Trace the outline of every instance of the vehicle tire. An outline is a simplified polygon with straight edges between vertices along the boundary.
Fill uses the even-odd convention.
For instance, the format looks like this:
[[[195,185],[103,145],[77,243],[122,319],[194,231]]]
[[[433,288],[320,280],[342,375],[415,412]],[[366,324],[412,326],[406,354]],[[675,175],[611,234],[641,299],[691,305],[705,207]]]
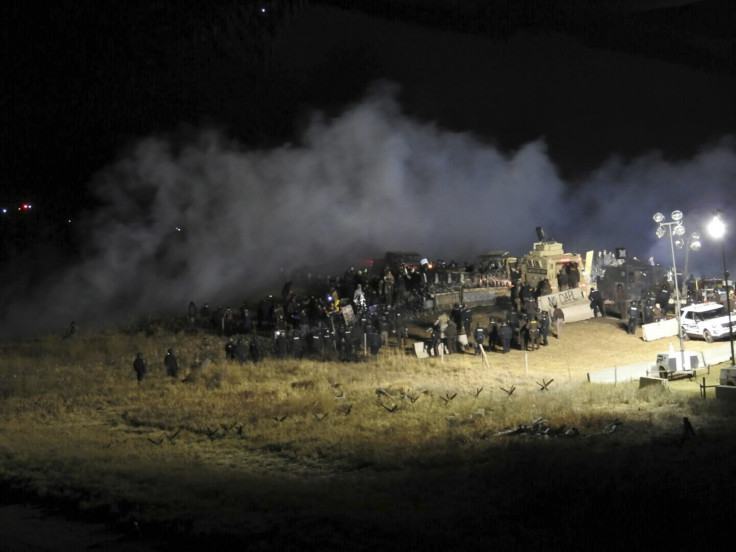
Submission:
[[[704,330],[703,336],[706,342],[711,343],[714,341],[712,336],[710,332],[708,330]]]

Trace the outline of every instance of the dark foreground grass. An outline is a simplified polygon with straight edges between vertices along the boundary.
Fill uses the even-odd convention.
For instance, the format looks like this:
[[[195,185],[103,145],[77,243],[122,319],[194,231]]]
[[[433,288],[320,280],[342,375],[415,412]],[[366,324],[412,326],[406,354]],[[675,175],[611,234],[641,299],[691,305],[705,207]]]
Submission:
[[[198,476],[182,482],[179,474],[164,471],[148,485],[179,486],[180,495],[158,502],[119,499],[85,511],[79,509],[94,491],[81,481],[78,488],[45,488],[43,504],[116,524],[118,528],[159,549],[172,550],[210,547],[294,550],[449,549],[479,550],[499,546],[509,549],[592,549],[618,550],[645,547],[664,549],[673,542],[698,549],[710,545],[720,550],[719,538],[730,533],[734,502],[733,485],[727,480],[733,477],[734,441],[719,438],[680,443],[674,438],[632,446],[621,443],[515,442],[487,452],[487,458],[446,455],[441,461],[382,473],[368,468],[325,478],[300,479],[287,473],[265,477],[228,477],[215,469],[202,467]],[[5,480],[4,490],[34,491],[31,482]]]

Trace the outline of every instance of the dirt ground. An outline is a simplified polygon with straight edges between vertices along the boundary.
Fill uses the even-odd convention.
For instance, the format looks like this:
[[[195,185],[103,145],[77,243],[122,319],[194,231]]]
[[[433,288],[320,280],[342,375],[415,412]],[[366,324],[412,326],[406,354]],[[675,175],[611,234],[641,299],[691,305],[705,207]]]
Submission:
[[[626,325],[619,318],[610,316],[565,324],[559,339],[551,332],[548,341],[549,345],[538,350],[525,352],[513,347],[509,355],[490,351],[487,356],[492,369],[517,373],[524,371],[532,374],[557,378],[574,383],[587,382],[587,374],[593,371],[650,361],[654,363],[658,353],[669,350],[670,344],[679,351],[679,340],[675,336],[647,342],[643,340],[641,326],[637,330],[636,335],[628,335]],[[478,322],[487,325],[491,316],[498,318],[503,314],[503,304],[496,307],[480,307],[473,309],[473,329]],[[427,337],[426,330],[437,316],[433,315],[417,321],[410,327],[410,334],[416,341]],[[700,352],[712,345],[700,340],[687,340],[684,344],[685,350]],[[447,357],[446,362],[452,362],[453,358]]]

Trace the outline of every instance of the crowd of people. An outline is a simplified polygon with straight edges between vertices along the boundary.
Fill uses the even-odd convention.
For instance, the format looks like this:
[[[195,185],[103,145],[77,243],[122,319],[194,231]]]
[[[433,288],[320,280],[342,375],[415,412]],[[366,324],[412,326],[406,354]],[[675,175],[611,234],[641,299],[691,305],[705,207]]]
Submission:
[[[427,272],[421,268],[386,270],[381,277],[370,276],[369,271],[349,268],[343,276],[325,279],[314,294],[300,296],[290,280],[283,284],[280,299],[269,294],[251,307],[244,302],[236,309],[225,307],[211,308],[207,302],[198,307],[193,301],[188,304],[187,317],[190,326],[207,328],[226,338],[224,353],[229,362],[260,362],[264,357],[350,362],[376,355],[390,343],[405,351],[410,346],[409,321],[417,315],[436,311]],[[549,284],[534,287],[517,281],[510,285],[510,303],[506,311],[497,311],[484,322],[478,320],[468,305],[455,303],[448,312],[441,312],[424,336],[413,335],[414,340],[430,357],[463,353],[480,355],[489,352],[508,354],[511,350],[534,351],[549,344],[550,335],[560,339],[565,319],[564,311],[557,305],[549,312],[539,307],[538,297],[548,292]],[[664,320],[671,305],[669,288],[664,286],[656,293],[648,293],[639,301],[626,302],[619,310],[630,334],[635,334],[638,324]],[[597,288],[591,287],[589,297],[594,316],[607,317],[606,304]],[[179,372],[178,361],[171,348],[164,358],[167,375],[177,379]],[[139,383],[145,378],[147,366],[140,353],[133,362]],[[468,282],[474,281],[474,276],[468,276]]]
[[[224,354],[228,360],[241,363],[259,362],[266,357],[350,362],[376,355],[390,343],[405,351],[409,346],[409,321],[418,314],[426,315],[428,311],[437,312],[432,296],[434,276],[422,267],[403,267],[385,270],[381,276],[372,276],[368,270],[356,270],[351,267],[340,277],[328,277],[307,289],[300,285],[301,296],[289,280],[283,284],[280,300],[269,294],[251,307],[244,302],[236,309],[225,307],[211,308],[207,302],[200,307],[190,301],[187,310],[188,323],[194,327],[205,327],[226,338]],[[440,313],[424,336],[411,336],[429,356],[465,353],[480,355],[489,352],[509,353],[512,349],[533,351],[548,345],[550,336],[561,338],[565,312],[557,305],[549,312],[539,307],[538,297],[549,292],[549,282],[543,281],[536,288],[517,281],[509,285],[511,302],[506,311],[495,311],[485,322],[479,321],[468,305],[455,303],[449,311]],[[638,324],[654,322],[666,318],[671,304],[669,286],[663,286],[658,292],[645,294],[640,301],[628,301],[621,288],[622,303],[616,307],[630,334],[635,334]],[[606,302],[595,287],[591,287],[589,297],[594,316],[607,317]],[[178,377],[179,365],[172,349],[163,358],[168,376]],[[144,379],[148,367],[139,354],[133,363],[139,383]],[[564,288],[577,280],[575,270],[560,275]],[[467,276],[466,283],[475,282],[476,275]],[[483,274],[484,282],[493,275]],[[78,331],[73,325],[69,333]]]
[[[371,277],[367,271],[349,268],[342,277],[327,279],[324,289],[308,296],[299,296],[290,280],[283,285],[280,299],[270,294],[250,307],[245,302],[236,310],[229,307],[212,309],[206,302],[199,309],[193,301],[188,305],[187,316],[190,325],[208,327],[226,338],[225,355],[227,359],[241,363],[258,362],[264,357],[327,360],[349,362],[376,355],[390,343],[403,350],[409,347],[409,321],[417,315],[437,311],[431,297],[426,271],[415,268],[385,270],[382,277]],[[425,336],[412,336],[429,355],[492,352],[509,353],[512,348],[532,351],[547,345],[550,331],[559,338],[564,320],[564,312],[558,308],[551,315],[537,306],[538,291],[528,286],[512,286],[512,304],[507,312],[489,318],[487,325],[474,321],[473,312],[467,305],[457,303],[447,312],[440,314]]]

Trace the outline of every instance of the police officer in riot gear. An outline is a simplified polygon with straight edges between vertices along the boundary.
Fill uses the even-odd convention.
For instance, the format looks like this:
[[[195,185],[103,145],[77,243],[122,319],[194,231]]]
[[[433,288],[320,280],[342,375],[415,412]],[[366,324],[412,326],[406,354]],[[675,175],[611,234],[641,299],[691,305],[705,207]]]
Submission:
[[[513,330],[508,321],[504,320],[501,325],[498,329],[498,335],[502,345],[502,350],[503,354],[509,353],[513,334]]]
[[[538,313],[538,318],[539,324],[541,345],[546,346],[548,345],[548,338],[550,327],[551,322],[550,317],[548,312],[540,309]]]
[[[635,335],[638,324],[639,318],[639,310],[636,301],[632,301],[628,309],[628,322],[627,333],[631,335]]]
[[[593,311],[595,317],[597,318],[600,313],[603,318],[607,317],[605,309],[604,302],[601,292],[597,288],[592,288],[589,295],[590,303],[590,307]]]

